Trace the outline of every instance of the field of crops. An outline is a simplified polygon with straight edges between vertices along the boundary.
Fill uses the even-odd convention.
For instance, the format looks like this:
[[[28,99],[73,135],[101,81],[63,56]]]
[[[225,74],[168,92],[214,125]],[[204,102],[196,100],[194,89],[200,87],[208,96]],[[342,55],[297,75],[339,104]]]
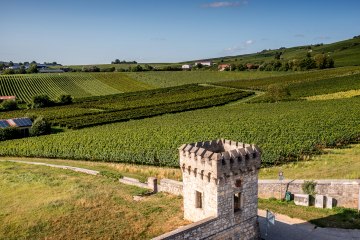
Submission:
[[[268,77],[257,79],[245,80],[227,81],[215,83],[216,85],[243,89],[266,90],[269,85],[274,84],[281,84],[285,85],[294,84],[306,84],[306,82],[315,82],[321,80],[325,80],[321,83],[327,82],[327,79],[330,79],[349,76],[359,76],[360,72],[360,66],[355,66],[353,67],[346,67],[330,69],[322,70],[317,70],[305,72],[294,72],[294,73],[282,76]],[[331,85],[331,80],[327,83],[327,86]],[[340,86],[337,84],[332,88],[337,88]]]
[[[13,75],[0,75],[0,96],[15,95],[18,99],[29,103],[34,95],[47,94],[50,98],[55,99],[64,94],[69,94],[76,98],[80,98],[92,96],[99,96],[119,93],[133,91],[145,90],[150,88],[150,86],[140,82],[131,79],[127,76],[121,73],[98,73],[94,74],[86,73],[63,73],[59,74],[35,74]]]
[[[0,113],[0,119],[27,116],[43,116],[50,120],[52,124],[75,129],[122,121],[147,117],[168,113],[179,112],[195,109],[221,105],[244,98],[253,94],[252,92],[245,92],[240,90],[207,86],[201,86],[195,84],[191,85],[185,85],[177,87],[157,89],[132,93],[128,93],[98,97],[94,97],[77,100],[75,103],[68,106],[53,107],[42,109],[31,109]]]
[[[334,146],[338,143],[344,143],[360,136],[360,112],[355,106],[360,106],[360,98],[320,101],[300,101],[276,103],[248,104],[242,103],[234,105],[193,111],[107,125],[40,137],[1,142],[0,155],[13,155],[110,161],[167,166],[178,166],[178,156],[177,147],[182,144],[211,139],[224,138],[258,144],[263,150],[263,163],[269,164],[285,162],[316,151],[323,146]]]
[[[184,71],[166,72],[160,71],[162,72],[134,72],[124,73],[132,78],[152,86],[161,87],[166,87],[177,86],[186,84],[201,83],[211,83],[234,80],[242,80],[255,79],[269,77],[274,77],[292,74],[294,73],[289,72],[269,72],[255,71],[233,72],[204,71]]]

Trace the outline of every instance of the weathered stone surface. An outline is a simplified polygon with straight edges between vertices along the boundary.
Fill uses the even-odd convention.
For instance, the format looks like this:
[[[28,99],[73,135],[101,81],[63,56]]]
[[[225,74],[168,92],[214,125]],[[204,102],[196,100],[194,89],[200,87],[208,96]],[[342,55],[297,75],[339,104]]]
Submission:
[[[315,207],[318,208],[324,208],[326,203],[325,196],[323,195],[316,195],[315,198]]]
[[[294,202],[296,205],[305,206],[309,206],[310,204],[310,195],[306,194],[294,194]]]
[[[170,182],[161,180],[159,187],[160,191],[177,192],[181,189],[184,197],[184,218],[195,223],[176,230],[158,237],[154,239],[256,239],[259,235],[259,231],[257,221],[257,192],[258,171],[261,161],[261,153],[259,148],[254,145],[239,143],[233,141],[221,139],[184,145],[179,148],[180,162],[180,166],[183,172],[183,183],[181,188],[179,182],[174,181]]]
[[[331,209],[333,208],[334,204],[334,199],[332,197],[326,196],[326,208]]]

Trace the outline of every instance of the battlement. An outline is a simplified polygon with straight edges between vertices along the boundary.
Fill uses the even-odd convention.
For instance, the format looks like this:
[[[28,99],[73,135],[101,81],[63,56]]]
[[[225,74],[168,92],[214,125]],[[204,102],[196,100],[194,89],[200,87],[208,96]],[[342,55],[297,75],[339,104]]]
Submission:
[[[182,145],[179,149],[180,161],[180,166],[184,173],[193,174],[195,177],[199,175],[203,179],[212,180],[210,179],[218,180],[249,171],[254,171],[260,168],[261,158],[261,150],[255,145],[248,144],[222,139],[217,140],[187,144]]]

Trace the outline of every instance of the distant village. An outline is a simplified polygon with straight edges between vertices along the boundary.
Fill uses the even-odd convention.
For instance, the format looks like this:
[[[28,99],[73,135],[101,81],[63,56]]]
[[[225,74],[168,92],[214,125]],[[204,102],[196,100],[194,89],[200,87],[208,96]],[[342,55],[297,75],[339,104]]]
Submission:
[[[36,66],[36,70],[30,73],[36,72],[37,73],[62,73],[65,71],[62,69],[54,69],[51,67],[61,67],[62,65],[57,63],[57,62],[48,63],[44,62],[43,64],[38,63],[34,61],[33,62],[15,63],[11,62],[13,61],[7,62],[0,61],[0,72],[5,72],[3,73],[9,72],[10,74],[19,73],[27,73],[31,67],[31,65]]]
[[[182,65],[182,70],[191,70],[194,68],[204,68],[202,67],[208,68],[212,67],[213,69],[217,64],[217,69],[220,71],[232,71],[236,69],[232,69],[233,65],[231,64],[224,64],[226,63],[219,64],[212,62],[214,61],[208,60],[204,60],[202,61],[198,61],[193,64],[186,64]],[[248,69],[254,69],[254,64],[245,64],[243,70]]]

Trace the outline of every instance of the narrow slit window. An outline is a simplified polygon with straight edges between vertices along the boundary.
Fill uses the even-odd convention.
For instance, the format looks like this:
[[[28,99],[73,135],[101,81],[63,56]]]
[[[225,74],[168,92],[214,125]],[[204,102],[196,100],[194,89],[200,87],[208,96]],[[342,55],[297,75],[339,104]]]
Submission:
[[[234,195],[234,212],[240,211],[242,207],[242,198],[241,193],[237,193],[235,194]]]
[[[202,208],[202,204],[203,206],[202,201],[202,193],[198,191],[196,191],[196,208]]]

